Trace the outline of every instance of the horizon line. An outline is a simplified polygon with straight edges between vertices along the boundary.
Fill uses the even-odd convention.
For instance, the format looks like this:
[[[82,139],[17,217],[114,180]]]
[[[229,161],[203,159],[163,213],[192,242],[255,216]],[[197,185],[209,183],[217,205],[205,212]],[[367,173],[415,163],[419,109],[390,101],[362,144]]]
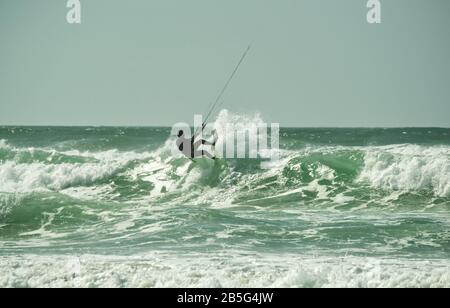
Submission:
[[[15,128],[19,127],[32,128],[43,128],[47,127],[60,128],[170,128],[173,126],[159,125],[58,125],[27,125],[18,124],[16,125],[1,125],[0,123],[0,128]],[[416,128],[431,129],[450,129],[450,126],[280,126],[280,128],[289,129],[309,129],[313,128],[320,129],[412,129]]]

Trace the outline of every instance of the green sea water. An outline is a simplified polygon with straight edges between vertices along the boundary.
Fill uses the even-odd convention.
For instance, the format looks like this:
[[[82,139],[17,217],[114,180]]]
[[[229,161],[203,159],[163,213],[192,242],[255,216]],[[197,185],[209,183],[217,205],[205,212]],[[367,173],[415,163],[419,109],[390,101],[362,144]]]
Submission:
[[[186,159],[173,157],[169,149],[174,141],[169,128],[84,127],[0,127],[0,287],[343,287],[450,287],[450,129],[426,128],[382,129],[282,128],[280,132],[281,160],[270,169],[261,169],[259,159],[221,159],[194,163]]]

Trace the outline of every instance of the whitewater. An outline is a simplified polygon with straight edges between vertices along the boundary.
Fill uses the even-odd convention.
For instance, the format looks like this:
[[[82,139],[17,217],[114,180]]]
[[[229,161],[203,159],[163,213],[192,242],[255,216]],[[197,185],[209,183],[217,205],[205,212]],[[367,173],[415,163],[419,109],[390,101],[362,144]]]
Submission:
[[[280,160],[269,169],[260,168],[264,158],[203,160],[196,163],[170,154],[176,138],[170,135],[171,128],[105,127],[0,127],[0,287],[450,287],[450,128],[282,128],[280,132]],[[232,123],[256,126],[262,122],[261,115],[245,116],[222,111],[213,125]]]

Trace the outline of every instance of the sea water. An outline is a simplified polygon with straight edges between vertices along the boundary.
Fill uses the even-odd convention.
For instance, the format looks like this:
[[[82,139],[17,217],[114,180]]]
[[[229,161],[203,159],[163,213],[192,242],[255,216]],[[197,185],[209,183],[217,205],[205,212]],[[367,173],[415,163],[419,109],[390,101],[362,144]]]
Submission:
[[[168,128],[86,127],[0,127],[0,287],[450,287],[450,129],[428,128],[371,129],[367,128],[281,128],[280,133],[280,161],[270,169],[262,169],[259,159],[221,159],[196,163],[170,154],[170,146],[175,140]]]

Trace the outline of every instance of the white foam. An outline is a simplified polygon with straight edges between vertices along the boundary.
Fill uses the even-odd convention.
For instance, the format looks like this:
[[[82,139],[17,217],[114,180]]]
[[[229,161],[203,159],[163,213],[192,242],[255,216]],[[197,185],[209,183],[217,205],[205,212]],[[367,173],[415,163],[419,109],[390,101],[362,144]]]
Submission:
[[[74,186],[87,186],[96,181],[109,177],[117,172],[131,161],[151,156],[151,154],[145,153],[136,153],[132,152],[126,153],[121,153],[117,151],[108,151],[97,153],[76,153],[82,155],[93,157],[100,161],[97,163],[77,163],[51,164],[37,163],[19,164],[12,161],[8,161],[0,165],[0,192],[18,192],[57,191]]]
[[[102,185],[92,186],[70,187],[62,190],[60,192],[73,198],[81,200],[97,200],[112,199],[120,195],[117,193],[113,193],[113,188],[111,184],[106,184]]]
[[[364,167],[358,179],[359,182],[366,182],[375,187],[396,190],[416,190],[429,189],[433,190],[436,195],[445,197],[450,195],[450,147],[424,147],[413,145],[403,145],[401,146],[395,146],[375,148],[366,151],[364,159]]]
[[[338,204],[343,204],[354,201],[355,198],[351,196],[345,196],[344,193],[339,193],[341,194],[336,195],[333,199],[334,202]]]
[[[125,257],[84,255],[80,256],[0,256],[0,287],[195,287],[358,287],[406,287],[450,287],[450,263],[446,260],[424,261],[408,259],[381,259],[370,257],[352,257],[336,258],[323,256],[275,255],[232,253],[223,253],[206,255],[178,256],[158,254]]]
[[[13,162],[8,162],[0,166],[0,191],[7,192],[30,192],[37,191],[60,190],[71,185],[87,185],[92,182],[103,178],[114,173],[119,166],[111,164],[112,165],[104,164],[71,164],[47,165],[38,163],[26,164],[17,164]]]
[[[23,195],[17,194],[6,194],[2,193],[1,195],[0,193],[0,218],[1,218],[9,214],[13,208],[20,205],[24,197]]]
[[[246,156],[258,156],[264,158],[270,158],[274,152],[279,150],[277,149],[271,149],[270,144],[267,144],[268,148],[260,148],[248,149],[249,147],[245,138],[236,138],[235,132],[247,132],[249,135],[249,140],[258,140],[259,133],[258,129],[261,127],[266,127],[267,123],[264,122],[260,114],[257,113],[252,116],[232,113],[225,109],[220,111],[213,125],[214,128],[219,134],[216,147],[218,157],[223,157],[224,145],[229,140],[235,140],[235,153],[234,157],[227,157],[230,158],[235,158],[239,148],[246,149],[245,152]]]
[[[3,139],[0,139],[0,149],[9,149],[12,148],[8,145],[7,140]]]

